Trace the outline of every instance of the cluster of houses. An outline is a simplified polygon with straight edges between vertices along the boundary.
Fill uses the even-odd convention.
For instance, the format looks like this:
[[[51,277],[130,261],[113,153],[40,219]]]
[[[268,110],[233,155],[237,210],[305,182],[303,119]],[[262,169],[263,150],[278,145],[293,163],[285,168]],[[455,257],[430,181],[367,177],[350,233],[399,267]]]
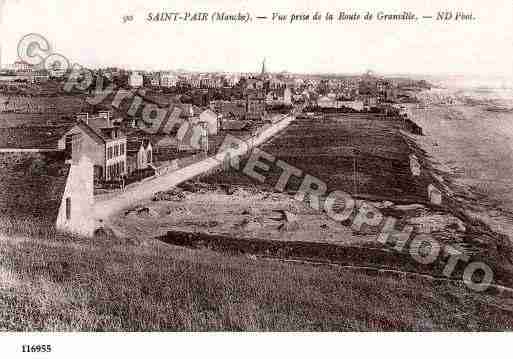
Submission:
[[[94,190],[99,185],[129,178],[145,171],[156,173],[154,148],[162,139],[171,140],[177,151],[201,150],[208,151],[209,135],[216,135],[221,129],[220,117],[209,108],[195,115],[194,109],[189,108],[190,112],[182,118],[177,132],[173,134],[162,132],[157,135],[144,129],[128,127],[110,111],[101,111],[97,113],[78,113],[74,121],[55,126],[25,126],[0,128],[0,219],[13,218],[27,224],[27,218],[38,226],[43,223],[47,223],[61,230],[68,230],[88,235],[94,226],[91,222],[90,215],[94,201]]]
[[[133,172],[147,169],[152,164],[152,144],[146,139],[130,139],[115,123],[109,110],[93,115],[85,113],[78,114],[75,122],[57,126],[15,127],[0,129],[0,151],[13,153],[44,152],[54,151],[62,153],[65,158],[70,159],[85,156],[91,161],[93,168],[92,178],[97,182],[108,182],[127,176]]]
[[[122,128],[120,119],[113,119],[111,111],[102,111],[94,115],[86,113],[78,114],[76,123],[64,133],[60,139],[59,148],[71,153],[79,151],[92,160],[94,167],[94,179],[99,182],[108,182],[138,174],[144,171],[151,173],[156,169],[154,147],[175,147],[176,151],[209,152],[209,135],[217,135],[221,127],[221,117],[208,108],[196,115],[191,105],[183,105],[188,111],[178,111],[163,119],[156,119],[149,125],[140,122],[134,126]],[[180,117],[174,119],[174,115]]]
[[[179,110],[159,122],[158,118],[150,127],[140,123],[131,126],[121,119],[114,117],[112,111],[100,111],[96,113],[78,113],[73,121],[52,126],[25,126],[0,128],[0,193],[0,218],[23,218],[27,215],[39,223],[44,220],[62,230],[71,230],[88,235],[93,226],[89,219],[96,188],[104,188],[107,184],[121,183],[132,178],[138,179],[155,174],[159,170],[154,149],[161,147],[174,147],[174,153],[185,152],[209,151],[209,138],[218,134],[231,119],[224,119],[211,108],[201,109],[191,105],[181,104]],[[189,154],[183,153],[179,158]]]
[[[381,104],[391,104],[396,102],[398,97],[398,86],[391,81],[376,77],[369,73],[360,77],[355,81],[349,81],[343,80],[339,81],[331,80],[325,80],[318,86],[322,88],[324,95],[318,96],[313,104],[322,108],[339,108],[344,107],[359,111],[366,111]]]
[[[18,60],[12,64],[4,65],[1,70],[0,81],[7,82],[26,82],[39,84],[47,82],[52,77],[60,77],[64,74],[64,70],[61,69],[58,64],[53,65],[51,68],[47,69],[41,66],[35,66]]]
[[[206,73],[176,73],[167,71],[159,72],[154,72],[134,71],[129,74],[129,86],[133,88],[143,87],[145,81],[150,86],[156,88],[189,87],[193,88],[216,89],[236,86],[240,79],[240,75],[234,74]]]

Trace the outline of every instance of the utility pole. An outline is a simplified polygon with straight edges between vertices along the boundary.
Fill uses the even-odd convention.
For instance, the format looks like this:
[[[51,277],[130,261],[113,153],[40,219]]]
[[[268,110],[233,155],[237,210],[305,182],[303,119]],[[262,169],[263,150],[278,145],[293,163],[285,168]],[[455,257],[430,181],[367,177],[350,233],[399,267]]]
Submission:
[[[354,147],[353,149],[353,195],[357,196],[356,195],[358,192],[358,175],[357,160],[357,156],[358,152]]]

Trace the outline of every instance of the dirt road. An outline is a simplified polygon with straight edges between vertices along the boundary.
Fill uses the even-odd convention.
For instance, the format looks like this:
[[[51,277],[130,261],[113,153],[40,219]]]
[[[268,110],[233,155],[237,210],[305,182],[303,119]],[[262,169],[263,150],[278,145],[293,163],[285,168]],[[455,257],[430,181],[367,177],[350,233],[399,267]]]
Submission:
[[[217,158],[223,158],[227,151],[222,151],[216,155],[186,167],[142,183],[138,186],[127,189],[113,197],[97,199],[94,208],[94,218],[98,223],[99,219],[104,220],[111,215],[123,209],[134,205],[141,201],[149,198],[157,192],[167,190],[183,182],[191,179],[201,174],[214,169],[223,164]],[[287,116],[281,120],[270,125],[251,138],[245,141],[249,145],[245,148],[240,148],[230,152],[235,155],[243,155],[253,148],[262,144],[287,127],[295,118],[294,116]]]

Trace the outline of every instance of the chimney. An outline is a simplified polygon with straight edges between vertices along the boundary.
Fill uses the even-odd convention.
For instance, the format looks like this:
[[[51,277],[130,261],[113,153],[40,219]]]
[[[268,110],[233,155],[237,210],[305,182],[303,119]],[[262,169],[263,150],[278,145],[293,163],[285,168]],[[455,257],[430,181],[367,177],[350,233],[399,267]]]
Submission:
[[[111,111],[101,111],[99,112],[98,113],[98,117],[104,119],[106,123],[106,127],[112,127],[112,115]]]
[[[76,119],[79,121],[83,122],[87,124],[89,124],[89,114],[87,113],[79,113],[76,115]]]

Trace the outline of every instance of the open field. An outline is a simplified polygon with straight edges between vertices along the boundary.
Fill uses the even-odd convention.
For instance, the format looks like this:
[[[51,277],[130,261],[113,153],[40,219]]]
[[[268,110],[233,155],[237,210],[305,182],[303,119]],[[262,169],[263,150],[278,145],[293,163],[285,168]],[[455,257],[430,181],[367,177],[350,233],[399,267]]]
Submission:
[[[397,219],[397,230],[409,224],[415,230],[402,253],[392,249],[395,245],[394,241],[384,244],[377,240],[381,227],[362,226],[359,230],[352,227],[352,221],[359,210],[354,209],[350,220],[342,222],[333,221],[324,211],[310,208],[307,203],[295,200],[294,196],[283,193],[268,192],[264,189],[246,186],[187,183],[180,186],[185,189],[169,199],[149,200],[109,218],[108,225],[118,237],[146,244],[157,238],[168,243],[195,248],[207,248],[223,253],[239,253],[284,259],[312,260],[321,262],[389,269],[428,274],[437,277],[441,277],[448,258],[445,252],[433,264],[423,265],[412,259],[408,250],[415,235],[428,233],[442,246],[448,245],[468,255],[471,261],[482,261],[491,267],[494,273],[494,282],[513,288],[511,257],[513,252],[507,240],[477,225],[465,222],[449,213],[417,204],[407,205],[389,203],[388,207],[379,209],[384,216],[390,216]],[[461,280],[464,266],[457,266],[451,277]],[[294,222],[286,222],[281,215],[285,210],[294,216]],[[365,201],[373,206],[381,207],[386,203]],[[362,206],[362,201],[356,200],[356,207]]]
[[[483,293],[472,291],[460,280],[440,277],[440,268],[445,262],[423,267],[405,254],[395,252],[375,241],[376,232],[354,231],[349,224],[332,222],[322,211],[314,211],[292,198],[297,181],[284,193],[269,192],[269,185],[257,186],[237,172],[219,172],[204,178],[211,184],[197,191],[198,184],[185,184],[184,200],[144,201],[130,211],[120,213],[106,221],[116,235],[87,240],[63,235],[30,233],[31,239],[17,233],[38,228],[34,223],[4,224],[9,235],[0,238],[0,328],[7,330],[117,330],[121,331],[182,330],[275,330],[279,331],[306,330],[330,331],[367,330],[429,331],[436,330],[513,330],[513,290],[493,286]],[[417,179],[409,171],[408,154],[418,150],[394,129],[372,119],[346,120],[319,123],[315,131],[298,122],[261,147],[279,158],[328,182],[329,189],[341,189],[352,193],[352,176],[342,174],[354,167],[352,148],[357,148],[359,179],[357,195],[381,206],[385,214],[399,219],[398,226],[416,222],[418,231],[429,229],[436,239],[465,249],[476,260],[482,260],[492,267],[498,283],[511,287],[511,247],[478,224],[465,221],[449,208],[433,208],[425,204],[425,186],[434,179],[430,167]],[[296,226],[284,227],[272,217],[284,209],[297,216]],[[271,169],[270,184],[280,174]]]
[[[480,294],[470,291],[461,284],[401,274],[255,259],[244,256],[217,254],[208,250],[190,250],[158,243],[146,246],[135,246],[124,243],[82,240],[68,237],[27,239],[3,237],[0,241],[0,327],[4,330],[110,331],[195,330],[317,330],[324,331],[369,330],[511,330],[513,326],[513,296],[508,293],[494,293]]]
[[[31,97],[9,96],[4,95],[0,97],[0,105],[5,106],[9,104],[16,107],[21,112],[4,112],[0,113],[0,127],[11,127],[27,125],[37,126],[45,125],[50,121],[57,124],[61,121],[61,117],[67,116],[73,118],[76,113],[87,110],[92,107],[86,103],[86,96],[82,95],[51,97]]]
[[[393,201],[408,200],[413,203],[425,202],[427,195],[426,186],[433,181],[430,172],[423,172],[419,178],[413,177],[410,171],[409,162],[410,147],[399,131],[401,123],[380,120],[372,114],[342,114],[336,118],[322,120],[297,119],[284,131],[260,148],[286,163],[322,180],[327,184],[329,190],[342,190],[348,193],[388,198]],[[229,171],[202,178],[202,181],[210,183],[253,184],[252,180],[241,172]],[[274,186],[283,170],[274,164],[267,173],[266,183]],[[292,176],[286,191],[296,191],[301,181]]]

